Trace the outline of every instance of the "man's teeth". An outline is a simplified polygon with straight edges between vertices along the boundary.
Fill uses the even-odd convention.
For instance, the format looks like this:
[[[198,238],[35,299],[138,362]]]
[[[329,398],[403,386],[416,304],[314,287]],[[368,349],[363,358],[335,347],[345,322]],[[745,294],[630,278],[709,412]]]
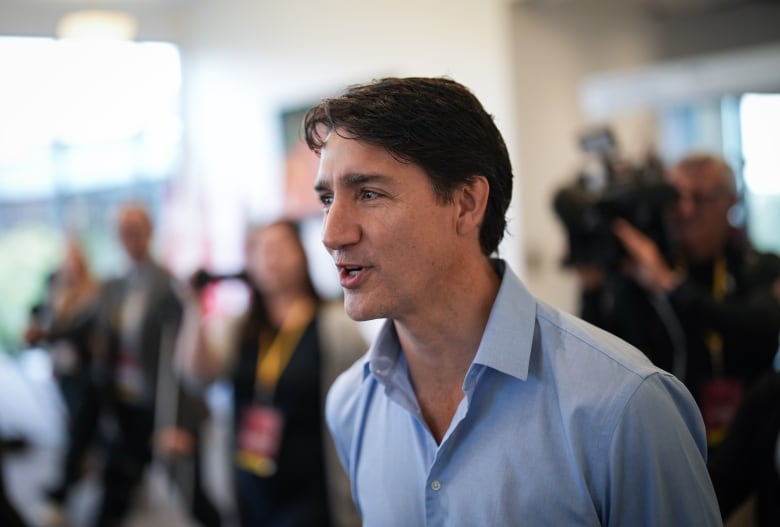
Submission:
[[[345,269],[347,273],[347,274],[352,275],[359,273],[362,268],[360,267],[346,267]]]

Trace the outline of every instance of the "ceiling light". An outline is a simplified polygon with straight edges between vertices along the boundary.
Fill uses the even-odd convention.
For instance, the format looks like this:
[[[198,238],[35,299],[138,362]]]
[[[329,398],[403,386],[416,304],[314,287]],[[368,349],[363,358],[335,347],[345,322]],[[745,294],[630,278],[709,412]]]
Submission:
[[[69,38],[88,39],[132,40],[136,37],[137,21],[133,15],[124,12],[105,10],[83,10],[67,14],[61,19],[57,27],[57,37],[64,39]]]

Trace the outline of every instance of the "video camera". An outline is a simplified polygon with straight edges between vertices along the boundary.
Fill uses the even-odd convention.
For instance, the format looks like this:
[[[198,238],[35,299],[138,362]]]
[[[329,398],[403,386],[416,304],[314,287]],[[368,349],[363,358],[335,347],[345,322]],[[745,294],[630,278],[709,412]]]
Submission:
[[[249,282],[249,277],[247,271],[241,271],[236,273],[222,274],[218,274],[212,273],[204,269],[200,268],[193,273],[189,279],[190,286],[197,292],[199,293],[207,286],[215,282],[226,280],[237,280],[247,282]]]
[[[619,218],[626,220],[654,241],[663,255],[669,259],[671,248],[665,210],[678,199],[676,189],[664,181],[664,172],[661,163],[654,157],[648,158],[643,166],[632,166],[617,159],[615,139],[610,129],[604,128],[583,134],[580,138],[580,146],[586,152],[597,156],[602,174],[601,182],[586,173],[580,173],[574,182],[559,189],[554,195],[553,207],[556,214],[566,228],[568,243],[568,252],[562,265],[595,264],[607,272],[617,271],[620,259],[626,254],[621,243],[612,231],[612,223]]]

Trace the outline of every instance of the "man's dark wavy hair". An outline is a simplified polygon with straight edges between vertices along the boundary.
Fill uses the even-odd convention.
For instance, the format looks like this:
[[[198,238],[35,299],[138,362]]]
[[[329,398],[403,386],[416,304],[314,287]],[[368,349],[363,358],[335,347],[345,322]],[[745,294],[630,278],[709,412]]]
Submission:
[[[306,143],[312,151],[319,154],[330,132],[336,131],[339,135],[383,148],[400,161],[418,165],[427,173],[439,203],[449,203],[457,186],[480,174],[486,178],[490,187],[486,212],[480,232],[481,251],[487,255],[494,253],[506,230],[506,214],[512,195],[513,176],[510,159],[503,139],[493,120],[469,89],[449,78],[385,78],[368,83],[350,86],[338,96],[324,99],[305,114],[303,125]]]

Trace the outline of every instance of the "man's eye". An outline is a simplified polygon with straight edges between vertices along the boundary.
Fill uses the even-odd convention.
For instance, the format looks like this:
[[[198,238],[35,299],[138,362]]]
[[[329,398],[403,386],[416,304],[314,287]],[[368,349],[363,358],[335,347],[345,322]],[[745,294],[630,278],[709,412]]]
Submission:
[[[331,205],[333,200],[333,199],[332,195],[328,194],[323,194],[319,196],[320,202],[321,202],[323,206],[327,207]]]
[[[364,190],[360,192],[363,199],[371,200],[375,199],[380,196],[377,192],[369,190]]]

